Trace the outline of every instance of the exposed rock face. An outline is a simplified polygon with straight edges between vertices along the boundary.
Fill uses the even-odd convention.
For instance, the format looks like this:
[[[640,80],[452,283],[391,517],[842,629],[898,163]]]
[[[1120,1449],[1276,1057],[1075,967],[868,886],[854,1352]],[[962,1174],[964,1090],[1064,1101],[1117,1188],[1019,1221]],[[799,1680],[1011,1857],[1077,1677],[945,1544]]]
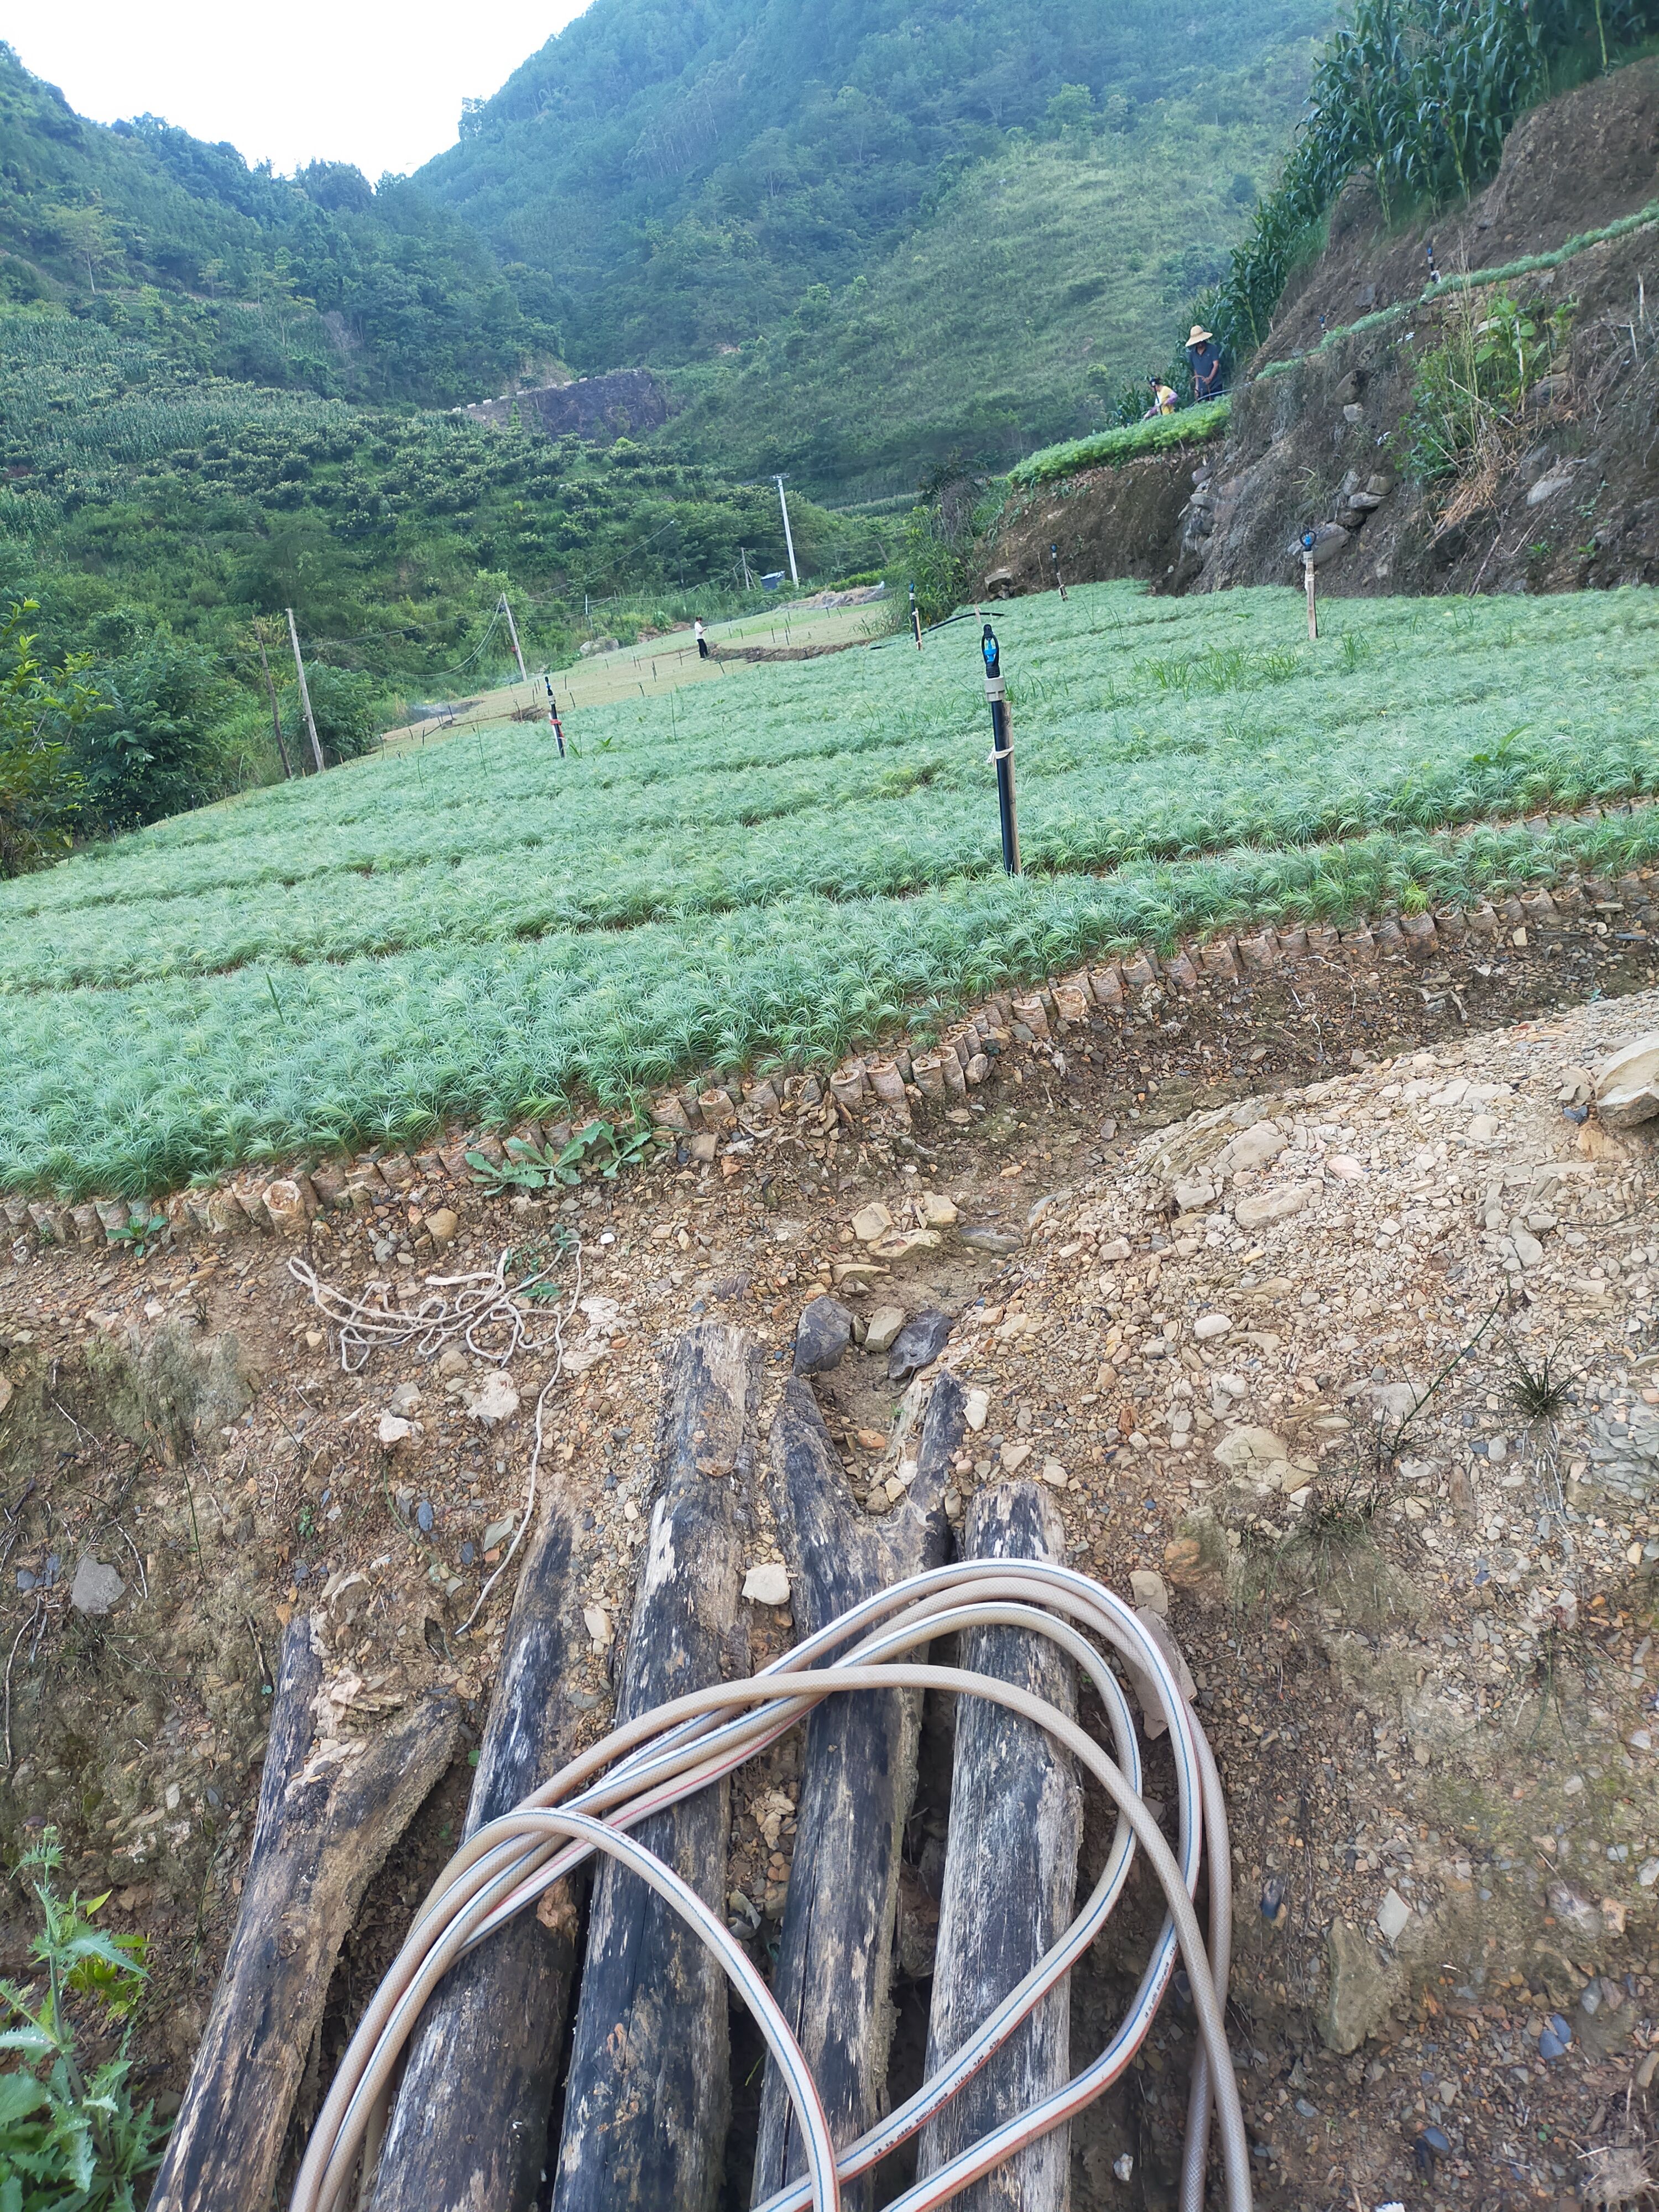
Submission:
[[[516,417],[525,427],[540,429],[551,438],[573,434],[602,443],[623,435],[636,437],[662,426],[671,412],[667,389],[648,368],[617,370],[565,384],[521,391],[515,395],[481,403],[464,410],[473,419],[506,424]]]

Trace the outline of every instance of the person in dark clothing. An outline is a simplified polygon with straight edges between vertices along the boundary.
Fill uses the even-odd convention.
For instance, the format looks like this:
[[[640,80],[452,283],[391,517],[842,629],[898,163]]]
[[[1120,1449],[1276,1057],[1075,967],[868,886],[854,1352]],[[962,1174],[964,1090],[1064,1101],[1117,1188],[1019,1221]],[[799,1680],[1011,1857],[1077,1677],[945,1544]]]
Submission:
[[[1221,390],[1222,360],[1212,333],[1195,323],[1192,327],[1185,351],[1192,370],[1195,401],[1200,403],[1215,398]]]

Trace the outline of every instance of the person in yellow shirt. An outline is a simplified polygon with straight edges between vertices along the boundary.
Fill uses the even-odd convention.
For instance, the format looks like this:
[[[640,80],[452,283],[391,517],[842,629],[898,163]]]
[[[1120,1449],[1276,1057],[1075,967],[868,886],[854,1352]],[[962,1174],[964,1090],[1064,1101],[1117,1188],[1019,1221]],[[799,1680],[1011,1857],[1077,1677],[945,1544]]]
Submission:
[[[1158,374],[1152,374],[1147,380],[1152,393],[1152,403],[1141,419],[1151,420],[1161,416],[1172,414],[1176,410],[1177,400],[1176,391]]]

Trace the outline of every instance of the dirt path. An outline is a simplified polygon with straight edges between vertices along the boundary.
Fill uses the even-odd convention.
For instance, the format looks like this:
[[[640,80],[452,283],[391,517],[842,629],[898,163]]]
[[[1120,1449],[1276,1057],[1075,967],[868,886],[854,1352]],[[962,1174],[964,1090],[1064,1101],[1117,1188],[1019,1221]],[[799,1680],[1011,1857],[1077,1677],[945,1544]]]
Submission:
[[[510,1280],[540,1265],[580,1305],[542,1472],[576,1504],[591,1653],[576,1692],[601,1729],[649,1506],[643,1483],[662,1348],[694,1314],[720,1313],[756,1330],[781,1381],[802,1304],[831,1288],[860,1316],[942,1307],[955,1322],[945,1358],[985,1401],[951,1502],[1016,1468],[1052,1482],[1074,1557],[1167,1613],[1195,1675],[1233,1810],[1243,1925],[1233,2016],[1264,2206],[1595,2203],[1581,2152],[1644,2135],[1659,1956],[1659,1812],[1653,1789],[1654,1567],[1659,1553],[1659,1247],[1650,1140],[1611,1138],[1563,1114],[1563,1074],[1659,1021],[1645,946],[1563,933],[1453,973],[1395,966],[1366,984],[1311,962],[1279,984],[1176,1001],[1154,990],[1059,1045],[1013,1048],[988,1102],[924,1124],[736,1132],[719,1152],[547,1200],[457,1188],[428,1173],[314,1222],[305,1254],[320,1277],[398,1311],[507,1250]],[[432,1689],[458,1696],[473,1732],[488,1695],[511,1576],[466,1640],[459,1632],[517,1530],[546,1351],[520,1352],[503,1394],[478,1358],[380,1350],[354,1375],[276,1238],[119,1255],[18,1251],[0,1269],[0,1463],[11,1790],[0,1799],[8,1844],[25,1818],[57,1823],[82,1893],[115,1886],[114,1924],[149,1933],[157,1971],[141,2038],[146,2091],[177,2093],[236,1907],[279,1627],[297,1605],[322,1606],[349,1711],[364,1726]],[[1170,2205],[1186,2017],[1175,2003],[1132,2075],[1075,2131],[1076,2206]],[[337,1978],[323,2056],[327,2063],[458,1830],[469,1771],[459,1765],[377,1883]],[[787,1881],[795,1754],[788,1744],[738,1793],[729,1882],[773,1938]],[[896,1469],[886,1361],[855,1349],[821,1388],[855,1487],[884,1506]],[[1150,1904],[1140,1891],[1073,1994],[1078,2052],[1094,2050],[1138,1963]],[[923,1977],[943,1813],[935,1730],[899,1937],[908,1974]],[[884,1261],[852,1225],[870,1203],[939,1237]],[[78,1611],[70,1595],[84,1561],[114,1570],[122,1592],[106,1614]],[[1516,1389],[1547,1361],[1566,1395],[1533,1419]],[[757,1664],[790,1639],[787,1610],[757,1607]],[[411,1211],[448,1236],[441,1259],[415,1260]],[[24,1936],[8,1894],[0,1958],[21,1972]],[[754,1560],[778,1557],[762,1495]]]

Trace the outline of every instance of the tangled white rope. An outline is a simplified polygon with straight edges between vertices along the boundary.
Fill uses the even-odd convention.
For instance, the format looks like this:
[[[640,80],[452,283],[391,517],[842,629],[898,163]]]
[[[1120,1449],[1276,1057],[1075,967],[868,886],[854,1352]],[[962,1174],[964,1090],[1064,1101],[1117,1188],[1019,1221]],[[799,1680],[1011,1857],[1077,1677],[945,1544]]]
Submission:
[[[511,1285],[506,1279],[512,1254],[509,1247],[501,1252],[493,1268],[455,1276],[427,1276],[429,1295],[417,1308],[397,1310],[349,1293],[322,1279],[304,1259],[290,1257],[288,1267],[337,1334],[343,1372],[358,1373],[375,1347],[412,1347],[422,1358],[434,1358],[453,1344],[463,1343],[477,1358],[505,1368],[520,1352],[544,1350],[558,1337],[536,1337],[526,1328],[531,1295],[547,1285],[562,1255]],[[568,1249],[575,1255],[576,1285],[569,1309],[574,1316],[580,1286],[580,1243],[573,1237]],[[436,1294],[454,1291],[453,1298]]]
[[[1185,1966],[1199,2030],[1182,2167],[1181,2212],[1202,2212],[1212,2118],[1217,2125],[1228,2212],[1250,2212],[1249,2150],[1224,2019],[1232,1934],[1229,1842],[1220,1783],[1206,1741],[1161,1650],[1127,1604],[1091,1577],[1047,1562],[970,1560],[912,1577],[852,1609],[754,1677],[684,1696],[616,1729],[465,1844],[438,1879],[346,2051],[315,2127],[295,2185],[292,2212],[339,2212],[356,2171],[372,2176],[387,2120],[398,2059],[428,1998],[448,1966],[597,1853],[617,1859],[661,1895],[714,1952],[754,2016],[787,2088],[805,2143],[806,2173],[769,2198],[760,2212],[840,2212],[842,2186],[864,2174],[941,2109],[1066,1973],[1105,1925],[1140,1850],[1165,1896],[1166,1915],[1133,1999],[1107,2047],[1065,2087],[994,2130],[897,2198],[890,2212],[927,2212],[1087,2106],[1124,2072],[1148,2035],[1179,1958]],[[1099,1881],[1063,1936],[932,2079],[867,2133],[837,2153],[811,2069],[763,1978],[716,1913],[629,1832],[643,1820],[729,1774],[802,1721],[823,1698],[854,1691],[931,1688],[986,1698],[1033,1722],[1101,1785],[1117,1808],[1117,1830]],[[1019,1627],[1047,1637],[1072,1658],[1102,1701],[1116,1755],[1109,1757],[1071,1717],[1031,1693],[979,1673],[919,1662],[910,1655],[936,1639],[990,1625]],[[1151,1684],[1169,1725],[1178,1789],[1178,1835],[1173,1851],[1144,1801],[1135,1724],[1106,1651]],[[1202,1861],[1209,1875],[1208,1948],[1192,1904]]]
[[[549,1397],[565,1371],[564,1331],[579,1312],[583,1278],[582,1246],[573,1232],[559,1258],[572,1258],[574,1271],[568,1305],[562,1297],[553,1309],[550,1333],[533,1338],[525,1327],[526,1309],[520,1302],[548,1284],[556,1261],[508,1287],[506,1278],[511,1251],[504,1248],[492,1269],[454,1277],[428,1276],[425,1282],[431,1291],[458,1290],[457,1298],[428,1297],[416,1310],[394,1313],[326,1284],[303,1259],[289,1258],[289,1272],[337,1332],[343,1372],[360,1372],[373,1349],[412,1347],[422,1358],[434,1358],[453,1342],[462,1341],[481,1358],[505,1368],[519,1352],[555,1351],[555,1364],[537,1397],[525,1504],[507,1551],[483,1585],[471,1613],[456,1632],[458,1640],[469,1635],[498,1582],[506,1574],[532,1524],[544,1438],[544,1414]],[[481,1331],[505,1332],[504,1346],[478,1342]]]

